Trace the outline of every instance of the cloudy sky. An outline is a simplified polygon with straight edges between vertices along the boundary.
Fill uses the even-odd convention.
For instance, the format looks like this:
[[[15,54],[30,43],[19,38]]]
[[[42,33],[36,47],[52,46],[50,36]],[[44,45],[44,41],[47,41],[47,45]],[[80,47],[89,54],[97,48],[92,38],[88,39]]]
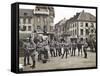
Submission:
[[[82,12],[83,9],[85,12],[88,12],[95,16],[96,16],[96,10],[94,9],[83,8],[79,8],[65,7],[54,7],[55,11],[55,15],[54,24],[55,24],[59,21],[65,18],[68,19],[71,17],[72,17],[78,12]],[[33,5],[21,5],[18,7],[25,9],[34,9],[35,6]]]

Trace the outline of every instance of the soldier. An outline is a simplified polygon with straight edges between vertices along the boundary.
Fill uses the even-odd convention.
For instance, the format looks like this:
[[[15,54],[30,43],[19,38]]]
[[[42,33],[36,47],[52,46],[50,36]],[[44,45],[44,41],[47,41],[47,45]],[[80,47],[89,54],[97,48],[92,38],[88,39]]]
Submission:
[[[77,42],[78,54],[79,57],[80,53],[81,51],[81,57],[82,55],[82,47],[83,43],[82,45],[81,41],[79,41]]]
[[[42,41],[38,42],[37,43],[37,47],[38,57],[38,61],[42,60],[42,51],[44,50],[43,46]]]
[[[28,48],[29,46],[29,41],[28,40],[25,42],[23,42],[24,55],[24,66],[26,66],[26,59],[27,61],[27,65],[30,65],[29,59],[30,53]]]
[[[72,52],[71,56],[75,56],[76,46],[76,44],[74,40],[72,43]]]
[[[71,54],[71,45],[72,47],[71,43],[72,42],[68,43],[68,54]]]
[[[61,50],[61,46],[59,42],[57,42],[55,46],[56,48],[56,56],[61,56],[62,55]]]
[[[87,51],[88,45],[86,41],[85,41],[83,46],[84,58],[87,58]]]
[[[63,58],[65,54],[67,60],[68,48],[68,44],[64,43],[63,45],[64,49],[64,51],[62,55],[62,59]]]
[[[55,44],[53,40],[50,42],[50,49],[51,57],[55,57]]]
[[[48,38],[46,38],[43,42],[44,47],[45,59],[49,59],[48,50],[49,52],[48,40]]]
[[[38,52],[39,62],[40,60],[44,63],[46,63],[48,58],[48,51],[46,47],[47,43],[46,45],[45,41],[40,41],[42,42],[39,42],[37,46],[39,46],[37,48]]]
[[[36,49],[36,44],[34,42],[30,42],[30,47],[29,51],[30,49],[30,53],[32,60],[32,64],[33,62],[32,66],[30,66],[32,69],[35,68],[35,63],[36,63],[35,59]]]

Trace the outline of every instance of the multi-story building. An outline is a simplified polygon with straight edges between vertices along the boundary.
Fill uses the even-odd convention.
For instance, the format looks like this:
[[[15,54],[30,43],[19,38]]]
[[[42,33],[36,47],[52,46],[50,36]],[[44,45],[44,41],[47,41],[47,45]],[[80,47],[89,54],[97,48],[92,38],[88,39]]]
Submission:
[[[55,24],[55,33],[61,35],[64,33],[64,27],[66,23],[66,18],[63,19],[59,21],[59,22]]]
[[[68,34],[70,34],[70,38],[84,38],[82,39],[87,38],[88,38],[89,34],[93,33],[92,34],[94,33],[95,35],[96,25],[96,17],[93,15],[87,12],[86,13],[83,9],[83,11],[79,13],[76,13],[76,15],[73,15],[75,16],[66,21],[66,25],[63,27],[65,28],[64,31]]]
[[[44,31],[47,32],[51,32],[53,23],[54,23],[54,16],[55,18],[54,8],[51,6],[40,6],[38,5],[37,7],[36,5],[34,9],[20,9],[19,12],[19,35],[20,39],[26,38],[28,36],[35,30],[39,33],[43,33]]]
[[[55,34],[56,39],[58,39],[58,40],[62,38],[64,31],[64,27],[66,23],[66,18],[63,18],[63,19],[59,21],[59,22],[55,24],[55,32],[54,30]]]

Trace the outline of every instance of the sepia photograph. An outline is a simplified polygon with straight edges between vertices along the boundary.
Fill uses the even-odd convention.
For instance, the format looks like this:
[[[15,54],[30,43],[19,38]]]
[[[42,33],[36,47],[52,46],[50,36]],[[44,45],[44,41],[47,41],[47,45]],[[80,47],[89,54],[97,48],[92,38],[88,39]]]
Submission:
[[[38,71],[49,70],[53,70],[62,69],[60,70],[67,69],[73,69],[90,68],[94,67],[93,68],[97,67],[97,58],[96,60],[97,55],[97,51],[96,46],[97,48],[97,41],[96,43],[97,38],[96,34],[97,22],[97,16],[96,9],[94,8],[79,7],[65,6],[44,5],[39,4],[37,5],[26,5],[20,4],[19,7],[19,70],[20,72],[27,71]]]

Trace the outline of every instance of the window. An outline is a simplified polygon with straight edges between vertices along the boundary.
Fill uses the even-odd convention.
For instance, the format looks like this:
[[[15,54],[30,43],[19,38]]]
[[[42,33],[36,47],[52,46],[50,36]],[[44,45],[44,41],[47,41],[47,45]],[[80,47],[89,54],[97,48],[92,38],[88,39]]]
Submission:
[[[40,11],[39,7],[37,10]]]
[[[90,30],[86,29],[86,35],[89,35],[89,31]]]
[[[83,27],[83,22],[80,22],[80,26]]]
[[[37,29],[40,29],[40,26],[38,24]]]
[[[24,25],[26,22],[26,18],[24,18],[23,21]]]
[[[74,29],[73,31],[73,36],[74,34]]]
[[[75,30],[75,36],[76,34],[76,28]]]
[[[92,28],[91,33],[93,33],[94,32]]]
[[[86,23],[86,27],[88,27],[88,23]]]
[[[71,31],[70,30],[70,35],[72,35]]]
[[[47,20],[45,17],[44,20],[45,24]]]
[[[23,29],[20,30],[25,31],[26,31],[26,26],[23,25]]]
[[[74,25],[73,23],[73,27],[74,29]]]
[[[72,28],[72,25],[70,23],[70,28]]]
[[[27,13],[24,13],[24,16],[27,16]]]
[[[75,23],[75,28],[77,24],[78,23]]]
[[[21,19],[19,19],[19,24],[21,24]]]
[[[38,23],[40,20],[38,16],[37,19]]]
[[[83,35],[83,29],[80,29],[80,34]]]
[[[28,26],[28,31],[31,31],[31,26]]]
[[[48,26],[44,25],[43,30],[45,32],[47,32],[47,27]]]
[[[31,18],[29,18],[28,21],[29,25],[31,22]]]

